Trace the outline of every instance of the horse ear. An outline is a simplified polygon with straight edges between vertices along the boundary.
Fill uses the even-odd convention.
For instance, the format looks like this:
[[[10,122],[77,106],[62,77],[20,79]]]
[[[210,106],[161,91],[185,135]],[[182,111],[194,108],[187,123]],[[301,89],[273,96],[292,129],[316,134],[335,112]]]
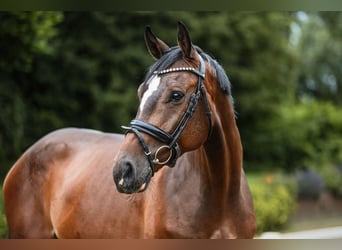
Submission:
[[[193,58],[195,51],[194,46],[193,48],[189,33],[184,23],[183,23],[179,21],[178,24],[178,44],[182,51],[184,57],[187,58]]]
[[[145,42],[150,54],[156,59],[158,59],[161,57],[170,49],[169,46],[162,41],[154,35],[154,34],[149,26],[147,26],[145,30],[144,39],[145,37]]]

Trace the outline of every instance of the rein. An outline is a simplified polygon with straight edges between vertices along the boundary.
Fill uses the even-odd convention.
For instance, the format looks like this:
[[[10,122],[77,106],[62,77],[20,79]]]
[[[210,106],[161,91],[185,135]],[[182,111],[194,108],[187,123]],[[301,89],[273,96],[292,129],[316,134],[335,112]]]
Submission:
[[[173,132],[169,133],[148,122],[137,119],[133,119],[128,126],[122,126],[122,128],[126,130],[126,134],[131,132],[135,134],[144,151],[152,171],[152,177],[154,174],[154,165],[163,165],[168,164],[169,167],[174,167],[179,156],[180,156],[181,152],[180,148],[177,142],[186,126],[196,109],[200,96],[202,95],[206,108],[206,112],[209,122],[209,126],[208,139],[211,134],[212,128],[212,115],[208,101],[205,87],[203,83],[205,76],[205,63],[200,55],[200,70],[190,67],[171,68],[154,72],[158,76],[169,73],[186,71],[191,72],[198,76],[198,81],[197,86],[194,92],[191,96],[186,111]],[[144,133],[165,144],[157,149],[153,157],[149,148],[142,136],[141,133]],[[169,155],[166,160],[162,161],[158,160],[158,155],[165,150],[169,150]]]

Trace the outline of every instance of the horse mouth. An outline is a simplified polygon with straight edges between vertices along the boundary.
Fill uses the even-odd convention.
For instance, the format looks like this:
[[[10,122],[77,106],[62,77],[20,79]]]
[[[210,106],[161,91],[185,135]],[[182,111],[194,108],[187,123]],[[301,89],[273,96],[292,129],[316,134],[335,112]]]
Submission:
[[[148,183],[149,182],[146,182],[142,184],[138,190],[138,193],[143,192],[147,189]]]
[[[149,174],[146,178],[144,182],[142,183],[144,184],[141,184],[137,191],[137,193],[140,193],[145,191],[148,187],[152,178],[152,174]]]

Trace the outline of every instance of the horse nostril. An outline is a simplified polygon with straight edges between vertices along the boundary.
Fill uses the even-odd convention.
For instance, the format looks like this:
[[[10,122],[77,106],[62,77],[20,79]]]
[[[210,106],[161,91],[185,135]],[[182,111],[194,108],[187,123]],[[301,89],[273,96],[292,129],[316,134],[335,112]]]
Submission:
[[[122,161],[120,165],[120,175],[117,183],[118,183],[119,186],[129,186],[133,182],[133,178],[135,173],[134,174],[134,169],[133,164],[129,161]]]
[[[115,185],[117,189],[120,193],[124,193],[129,194],[133,193],[137,191],[137,187],[140,183],[137,179],[137,169],[133,161],[130,160],[125,157],[121,157],[123,158],[119,159],[113,168],[113,177]]]
[[[122,168],[122,177],[124,178],[128,178],[132,177],[134,173],[133,166],[131,162],[127,161],[128,162],[124,162]]]

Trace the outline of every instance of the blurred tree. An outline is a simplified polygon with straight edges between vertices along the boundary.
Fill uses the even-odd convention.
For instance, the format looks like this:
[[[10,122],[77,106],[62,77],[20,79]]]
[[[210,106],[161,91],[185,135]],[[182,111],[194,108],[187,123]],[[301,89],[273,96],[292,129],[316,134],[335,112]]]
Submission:
[[[298,93],[300,97],[305,97],[314,98],[331,101],[338,105],[342,105],[342,12],[329,12],[309,13],[299,12],[297,15],[297,25],[299,26],[298,53],[300,53],[301,63],[301,72],[298,87]]]
[[[269,152],[274,167],[279,167],[287,171],[291,171],[304,166],[311,167],[320,168],[327,164],[342,162],[342,117],[341,115],[342,109],[333,105],[331,102],[312,100],[308,100],[303,102],[281,106],[279,110],[279,117],[270,121],[268,142],[273,145],[273,149]]]
[[[309,60],[305,67],[300,67],[299,60],[303,60],[303,53],[314,51],[309,49],[302,51],[305,36],[294,36],[293,28],[295,23],[301,32],[305,25],[298,22],[298,16],[287,12],[143,12],[64,12],[31,12],[9,13],[1,12],[0,17],[0,81],[0,102],[1,106],[0,121],[0,147],[4,149],[0,152],[1,176],[5,173],[10,166],[29,145],[48,132],[66,126],[86,127],[113,132],[122,132],[120,125],[125,124],[134,117],[138,103],[136,91],[148,68],[154,61],[146,50],[143,37],[144,27],[149,24],[158,36],[171,46],[176,45],[176,20],[183,20],[189,28],[193,42],[218,60],[225,69],[232,83],[232,90],[238,115],[238,125],[241,133],[247,167],[271,165],[278,160],[284,161],[282,153],[295,151],[282,147],[283,136],[276,136],[281,130],[286,139],[286,129],[279,125],[287,112],[282,111],[281,107],[295,104],[296,89],[301,89],[305,84],[297,88],[297,80],[300,73],[301,84],[309,72],[315,72],[312,67],[316,64]],[[335,38],[338,26],[334,24],[335,14],[318,17],[326,20]],[[329,58],[329,65],[335,66],[337,59]],[[326,34],[328,25],[322,26],[321,33]],[[340,45],[331,48],[331,54]],[[309,93],[304,87],[303,93]],[[285,163],[276,165],[284,167]]]
[[[244,148],[245,167],[261,167],[268,166],[273,163],[272,154],[275,145],[268,139],[271,127],[271,121],[277,117],[280,107],[294,101],[294,96],[298,71],[296,67],[297,59],[295,52],[289,47],[290,25],[295,17],[290,13],[278,12],[246,13],[240,12],[226,15],[226,22],[220,25],[213,23],[210,29],[217,30],[224,30],[219,34],[210,34],[206,40],[221,41],[216,47],[209,47],[217,49],[213,53],[225,67],[232,83],[232,89],[238,115],[237,121],[240,131]],[[222,36],[227,33],[226,37]]]
[[[35,82],[29,81],[33,63],[39,54],[49,54],[53,53],[53,47],[49,42],[52,37],[56,36],[57,30],[53,27],[62,19],[62,14],[57,12],[28,12],[12,13],[0,12],[0,19],[0,110],[0,148],[0,177],[7,171],[9,162],[12,162],[23,151],[23,145],[27,146],[27,138],[24,134],[25,129],[31,125],[30,120],[27,119],[27,114],[31,113],[25,91],[29,93],[34,90]]]
[[[24,72],[30,71],[32,64],[32,62],[37,54],[47,54],[52,52],[53,48],[49,43],[49,39],[55,36],[57,31],[53,26],[62,19],[62,14],[58,12],[42,12],[38,11],[36,12],[19,12],[17,13],[1,12],[0,17],[0,55],[1,53],[0,62],[0,69],[9,72],[17,71]]]

